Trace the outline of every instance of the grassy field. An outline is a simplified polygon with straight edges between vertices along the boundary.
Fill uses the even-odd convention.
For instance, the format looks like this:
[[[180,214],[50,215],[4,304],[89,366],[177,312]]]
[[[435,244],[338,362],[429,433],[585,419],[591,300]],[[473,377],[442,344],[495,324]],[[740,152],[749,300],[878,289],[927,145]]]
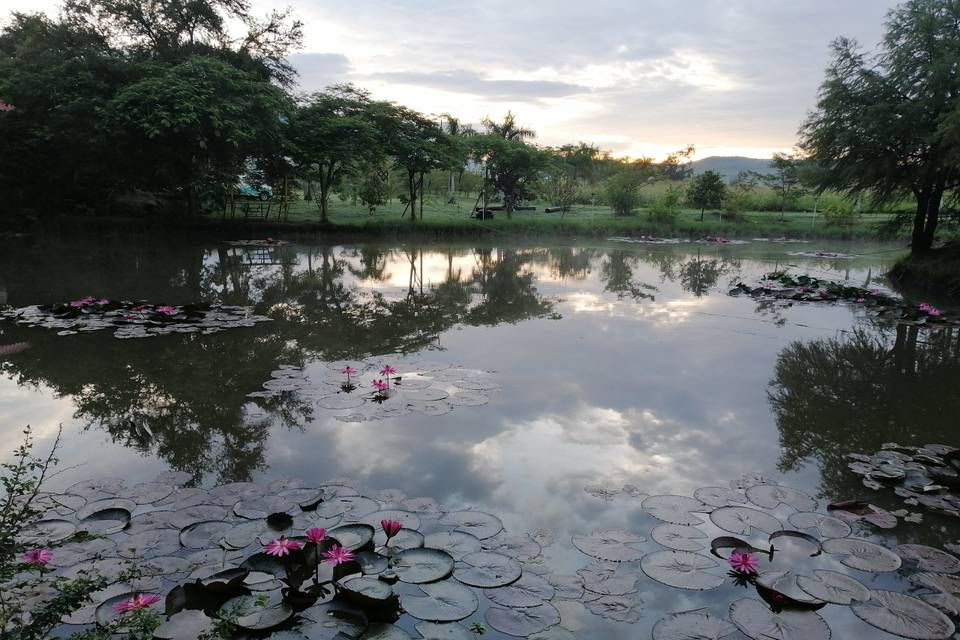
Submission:
[[[829,226],[821,215],[814,216],[808,212],[787,212],[781,221],[781,212],[755,212],[740,214],[736,221],[708,211],[703,222],[699,221],[700,211],[683,209],[673,225],[652,221],[643,207],[629,217],[617,217],[607,206],[575,206],[569,213],[543,213],[543,204],[537,204],[537,211],[517,211],[510,220],[504,212],[496,212],[494,220],[477,220],[469,217],[474,199],[461,197],[458,204],[448,204],[445,198],[428,195],[425,200],[422,219],[412,223],[402,204],[397,201],[379,208],[372,214],[364,207],[332,199],[329,216],[330,224],[322,227],[326,231],[350,233],[456,235],[508,234],[514,236],[556,235],[573,236],[655,235],[699,237],[709,235],[736,237],[846,238],[851,239],[876,237],[876,226],[889,218],[890,214],[864,214],[851,226]],[[273,229],[319,227],[319,209],[312,203],[297,199],[291,206],[286,220],[277,221],[275,207],[267,220],[256,213],[257,204],[252,204],[253,211],[246,217],[239,211],[235,217],[228,216],[225,221]],[[211,215],[208,219],[211,224],[222,225],[221,216]]]

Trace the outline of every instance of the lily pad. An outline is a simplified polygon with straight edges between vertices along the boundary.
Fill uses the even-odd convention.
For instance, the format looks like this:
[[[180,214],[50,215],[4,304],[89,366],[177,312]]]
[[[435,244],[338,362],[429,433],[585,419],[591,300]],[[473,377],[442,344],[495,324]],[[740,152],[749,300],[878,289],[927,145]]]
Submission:
[[[455,623],[444,623],[420,622],[414,626],[423,640],[476,640],[476,635],[474,634],[461,624]]]
[[[512,608],[537,606],[552,599],[556,592],[555,588],[543,577],[531,572],[525,572],[517,581],[505,587],[491,589],[486,592],[487,597],[496,604]]]
[[[213,620],[202,611],[196,610],[183,610],[173,615],[153,631],[153,637],[157,640],[193,640],[205,635],[213,630]]]
[[[785,609],[777,613],[771,610],[769,606],[759,600],[744,598],[732,603],[729,610],[730,619],[740,631],[753,640],[829,640],[832,633],[823,618],[813,611],[798,611]]]
[[[154,482],[142,483],[134,486],[129,492],[125,492],[126,496],[131,499],[139,505],[149,504],[157,502],[166,498],[173,493],[174,487],[166,483]]]
[[[814,511],[817,507],[817,502],[807,494],[795,489],[779,485],[761,484],[750,487],[746,491],[746,495],[751,502],[766,509],[775,509],[781,504],[789,506],[799,511]]]
[[[691,611],[671,614],[659,620],[652,629],[652,640],[719,640],[736,632],[737,628],[731,623],[724,619],[702,611]]]
[[[770,534],[783,528],[779,520],[772,516],[759,510],[748,507],[733,506],[718,508],[710,514],[711,521],[720,528],[739,535],[750,535],[754,529]]]
[[[445,552],[436,549],[418,548],[402,551],[391,558],[390,567],[401,581],[409,583],[418,584],[437,581],[449,576],[453,572],[455,563],[452,557]]]
[[[348,638],[357,638],[364,632],[368,625],[368,619],[361,609],[349,605],[343,602],[335,601],[314,605],[301,613],[302,621],[294,629],[300,632],[309,640],[330,640]]]
[[[796,581],[797,586],[812,597],[822,601],[834,604],[847,606],[854,602],[862,602],[870,599],[870,590],[853,577],[840,573],[828,570],[819,569],[814,571],[815,578],[803,575],[797,576]]]
[[[369,544],[373,539],[375,532],[372,526],[364,524],[353,524],[340,526],[328,532],[328,536],[332,538],[345,548],[351,551],[355,551]]]
[[[641,504],[642,508],[656,519],[672,524],[691,525],[703,524],[704,519],[693,512],[709,512],[712,508],[690,497],[674,495],[658,495],[645,498]]]
[[[670,549],[682,551],[698,551],[704,549],[705,543],[701,540],[705,540],[709,537],[697,528],[685,525],[661,524],[653,528],[651,532],[651,538],[659,544]]]
[[[548,580],[555,589],[555,597],[561,599],[571,599],[576,600],[581,598],[584,594],[584,587],[583,578],[579,575],[548,575]],[[609,565],[614,567],[617,565]]]
[[[438,520],[440,525],[454,527],[454,530],[469,533],[482,540],[494,536],[503,529],[502,521],[497,517],[491,514],[479,511],[463,510],[448,513]]]
[[[796,512],[789,515],[788,520],[791,526],[801,530],[815,528],[822,537],[827,538],[840,538],[847,537],[853,531],[847,523],[840,519],[829,515],[813,512]]]
[[[233,510],[236,515],[244,518],[253,520],[265,518],[272,514],[279,513],[286,513],[292,516],[299,511],[299,506],[290,500],[286,498],[278,496],[265,496],[260,498],[255,498],[247,500],[241,500],[234,505]]]
[[[657,551],[644,556],[640,564],[641,568],[646,575],[660,583],[673,587],[691,590],[709,590],[720,586],[724,581],[724,577],[708,573],[708,570],[717,568],[720,564],[713,558],[695,553],[684,551]]]
[[[618,529],[608,529],[606,530],[598,530],[588,535],[575,535],[572,539],[573,545],[582,552],[597,559],[615,562],[629,562],[638,560],[643,556],[643,552],[628,545],[645,542],[647,538]]]
[[[899,556],[882,546],[861,539],[844,538],[840,539],[828,539],[823,541],[822,546],[826,553],[846,556],[839,561],[846,566],[864,571],[879,572],[895,571],[901,566],[902,562]]]
[[[828,511],[833,515],[851,524],[858,521],[863,520],[881,528],[894,528],[897,524],[897,518],[887,511],[874,505],[860,501],[845,501],[828,505]]]
[[[852,604],[850,608],[855,615],[868,624],[889,633],[902,637],[917,640],[945,640],[951,637],[956,629],[953,622],[944,614],[932,606],[914,597],[890,591],[874,590],[870,602]]]
[[[373,575],[380,574],[388,568],[389,562],[389,558],[372,551],[364,551],[356,554],[355,558],[356,562],[360,565],[361,571],[364,575]]]
[[[421,620],[436,622],[453,622],[467,618],[476,611],[479,606],[478,596],[469,588],[455,581],[447,580],[443,581],[420,585],[419,589],[421,593],[400,594],[400,603],[404,610],[412,616]]]
[[[583,586],[589,591],[603,595],[623,595],[637,591],[637,583],[641,576],[636,572],[630,569],[620,569],[620,565],[608,563],[596,563],[582,568],[576,572],[583,581]]]
[[[110,494],[115,495],[124,491],[125,487],[125,481],[120,478],[100,478],[98,479],[91,479],[78,482],[66,489],[65,493],[78,495],[89,499],[94,498],[101,494]]]
[[[539,556],[542,551],[542,547],[528,535],[503,536],[503,532],[497,536],[482,541],[484,549],[507,555],[522,562],[528,562]]]
[[[917,544],[900,544],[893,550],[904,560],[912,562],[922,571],[950,574],[960,572],[960,560],[951,554],[936,548]]]
[[[170,525],[180,529],[186,528],[195,523],[207,521],[221,520],[225,517],[227,512],[225,508],[217,505],[212,505],[202,504],[178,509],[169,515],[169,521]]]
[[[424,546],[431,548],[443,550],[449,554],[456,560],[462,559],[465,555],[476,552],[481,551],[482,547],[480,539],[469,533],[458,531],[442,532],[433,533],[425,537],[424,542]]]
[[[376,622],[371,624],[358,640],[413,640],[413,637],[403,629],[395,625],[381,622]]]
[[[542,631],[560,622],[560,614],[554,606],[547,603],[538,606],[520,609],[514,608],[490,607],[484,617],[488,625],[498,631],[512,636],[525,637]]]
[[[117,545],[117,554],[122,557],[131,559],[138,558],[151,558],[170,555],[180,550],[180,533],[172,529],[157,529],[152,531],[146,531],[130,536]]]
[[[295,613],[291,606],[283,602],[276,602],[269,598],[265,601],[255,596],[247,595],[241,595],[227,601],[220,609],[221,615],[230,616],[236,625],[246,630],[255,631],[265,630],[277,627],[291,618]]]
[[[368,514],[360,518],[359,522],[371,526],[375,529],[381,529],[381,520],[391,520],[400,522],[403,528],[414,530],[418,530],[422,524],[420,518],[416,513],[400,510],[380,510],[375,512]]]
[[[348,594],[352,594],[359,599],[358,604],[362,604],[366,601],[383,602],[387,601],[394,595],[391,586],[385,582],[375,578],[365,577],[353,577],[342,582],[340,585]]]
[[[221,538],[233,529],[234,525],[228,522],[217,520],[211,520],[194,523],[183,529],[180,533],[180,541],[183,546],[189,549],[201,549],[208,548],[215,545]]]
[[[693,497],[703,503],[713,507],[734,506],[738,504],[746,504],[748,501],[745,494],[727,487],[701,487],[694,491]]]
[[[639,621],[643,613],[643,602],[636,593],[622,596],[593,596],[585,600],[585,607],[592,613],[601,617],[633,624]]]
[[[67,520],[57,519],[49,519],[35,522],[24,527],[21,531],[17,540],[26,545],[39,545],[52,544],[66,539],[72,536],[76,530],[76,526],[71,522]]]
[[[94,616],[97,624],[102,627],[108,627],[117,620],[121,614],[114,609],[114,605],[116,605],[130,600],[140,592],[127,592],[109,598],[100,603],[96,608]],[[162,597],[159,601],[149,606],[147,610],[157,613],[162,613],[164,605]],[[117,632],[122,632],[122,629],[118,629]]]
[[[467,554],[457,564],[453,574],[459,581],[471,586],[485,588],[501,587],[512,583],[520,578],[522,571],[520,564],[514,559],[499,553],[484,551]]]

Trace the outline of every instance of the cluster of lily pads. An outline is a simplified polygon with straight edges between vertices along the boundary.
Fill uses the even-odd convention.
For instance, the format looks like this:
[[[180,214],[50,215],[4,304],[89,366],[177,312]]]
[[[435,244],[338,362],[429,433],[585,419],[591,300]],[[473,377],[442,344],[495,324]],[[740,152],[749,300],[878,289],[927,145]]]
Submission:
[[[694,240],[679,238],[665,238],[654,236],[639,235],[641,236],[611,237],[606,240],[613,242],[620,242],[638,244],[720,244],[725,245],[730,244],[734,245],[749,244],[748,240],[731,240],[721,236],[712,236],[708,235],[703,238]]]
[[[164,617],[154,639],[192,640],[224,624],[239,638],[253,636],[278,640],[411,639],[414,627],[422,639],[475,638],[468,625],[481,630],[486,625],[508,635],[526,636],[556,624],[560,617],[549,601],[556,593],[546,579],[527,569],[554,537],[547,529],[519,535],[507,534],[499,517],[478,510],[447,510],[431,498],[408,498],[397,490],[364,493],[349,479],[334,479],[311,487],[287,478],[265,485],[241,482],[206,489],[185,487],[189,474],[168,471],[154,481],[127,487],[122,479],[110,478],[80,482],[59,493],[41,493],[36,501],[47,512],[23,531],[20,542],[32,546],[23,562],[42,571],[40,580],[1,584],[6,602],[17,601],[24,612],[54,597],[56,579],[103,575],[115,583],[92,596],[90,604],[63,619],[64,625],[95,625],[123,631],[126,614],[147,609]],[[133,566],[137,577],[118,582]]]
[[[776,300],[788,302],[812,302],[829,303],[841,301],[857,304],[878,316],[902,323],[932,326],[940,324],[960,325],[960,318],[950,316],[925,301],[915,304],[876,289],[867,289],[819,278],[806,274],[795,275],[787,272],[777,271],[764,274],[759,286],[753,287],[741,282],[728,292],[730,296],[747,295],[759,300]]]
[[[65,303],[36,305],[0,311],[0,318],[28,327],[40,327],[57,330],[57,334],[62,336],[101,330],[114,330],[114,337],[121,339],[145,338],[174,333],[201,333],[206,335],[237,327],[250,327],[259,322],[270,321],[268,317],[254,314],[251,307],[228,305],[185,305],[179,306],[118,300],[89,296]]]
[[[939,513],[960,518],[960,494],[953,492],[960,490],[960,449],[938,444],[930,444],[922,446],[905,446],[895,443],[885,443],[880,450],[870,455],[855,453],[848,454],[850,470],[863,477],[863,483],[866,487],[877,490],[888,487],[909,506],[922,506]]]
[[[855,254],[848,254],[847,253],[819,250],[815,251],[800,251],[788,252],[787,255],[801,257],[823,258],[838,259],[851,259],[859,257]]]
[[[648,580],[687,592],[686,605],[695,592],[716,590],[725,585],[739,585],[754,593],[742,598],[729,589],[726,615],[717,614],[717,595],[705,601],[702,608],[668,614],[653,626],[653,640],[717,639],[739,632],[754,640],[822,640],[834,635],[826,619],[817,612],[829,607],[845,607],[865,624],[900,637],[933,640],[950,638],[956,630],[952,617],[960,616],[960,560],[945,550],[918,544],[901,544],[891,549],[868,539],[874,527],[896,527],[898,518],[876,506],[856,501],[829,504],[825,511],[818,511],[818,501],[800,490],[776,484],[755,474],[744,476],[727,486],[702,487],[691,496],[657,495],[644,497],[639,507],[653,519],[650,531],[602,530],[572,537],[575,548],[595,560],[578,571],[583,588],[624,620],[637,620],[643,603],[639,593],[649,593]],[[899,592],[891,575],[908,578],[910,594]],[[871,637],[872,631],[866,626],[851,633],[842,637]]]
[[[406,361],[399,358],[388,361],[380,357],[360,361],[314,362],[308,370],[290,365],[281,365],[263,385],[263,389],[247,394],[252,398],[277,397],[290,393],[311,401],[318,407],[333,413],[335,418],[349,422],[358,422],[396,417],[412,413],[436,416],[447,414],[457,407],[485,405],[489,400],[489,394],[500,389],[491,372],[441,362],[421,361]]]

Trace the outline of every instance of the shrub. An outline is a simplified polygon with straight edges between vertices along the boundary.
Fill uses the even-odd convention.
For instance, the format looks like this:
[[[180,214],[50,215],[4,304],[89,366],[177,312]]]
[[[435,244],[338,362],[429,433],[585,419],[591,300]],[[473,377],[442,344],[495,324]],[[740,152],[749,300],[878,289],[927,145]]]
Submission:
[[[611,208],[616,216],[625,216],[632,215],[640,203],[639,182],[639,176],[633,171],[623,171],[610,177],[607,181],[605,192],[607,203]]]
[[[681,187],[677,186],[670,186],[664,193],[657,198],[649,208],[648,213],[651,221],[670,224],[674,224],[680,212],[680,206],[683,196],[683,191]]]
[[[852,207],[846,207],[831,205],[823,209],[822,214],[825,221],[828,226],[850,226],[854,224],[859,220],[860,216]]]

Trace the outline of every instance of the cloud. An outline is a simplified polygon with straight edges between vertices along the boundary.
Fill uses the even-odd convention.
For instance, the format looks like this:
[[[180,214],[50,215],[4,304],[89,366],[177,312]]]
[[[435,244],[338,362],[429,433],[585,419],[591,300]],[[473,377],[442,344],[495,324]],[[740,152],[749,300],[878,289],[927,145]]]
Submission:
[[[306,92],[319,91],[331,85],[340,83],[346,80],[350,71],[350,64],[348,59],[345,55],[337,53],[298,53],[289,57],[289,61],[297,71],[299,88]]]
[[[459,93],[483,97],[488,100],[537,101],[546,98],[562,98],[590,92],[589,87],[560,81],[540,80],[490,79],[470,70],[451,70],[436,72],[418,72],[402,71],[371,74],[369,78],[391,83],[422,86]]]

